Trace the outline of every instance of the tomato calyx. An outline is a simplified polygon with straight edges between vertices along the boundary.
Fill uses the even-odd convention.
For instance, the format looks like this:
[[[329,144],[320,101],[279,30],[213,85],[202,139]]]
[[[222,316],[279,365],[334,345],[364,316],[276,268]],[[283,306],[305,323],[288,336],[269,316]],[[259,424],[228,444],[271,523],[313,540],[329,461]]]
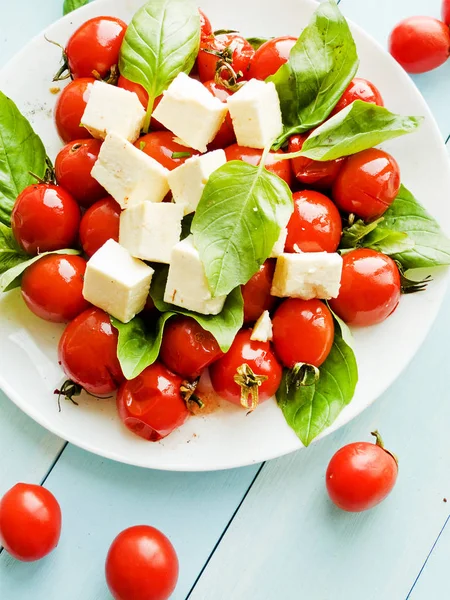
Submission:
[[[111,67],[106,77],[102,78],[100,74],[97,70],[92,70],[92,74],[95,79],[111,85],[117,86],[120,75],[117,63]]]
[[[244,83],[237,80],[244,78],[242,71],[235,71],[232,65],[233,59],[233,52],[232,47],[228,46],[222,50],[215,50],[203,49],[203,52],[214,56],[219,59],[216,64],[214,81],[218,85],[230,91],[236,92]]]
[[[195,393],[200,377],[198,377],[192,382],[185,380],[183,381],[180,387],[180,392],[182,397],[186,404],[188,409],[193,412],[192,408],[193,408],[192,404],[196,404],[199,409],[204,409],[204,404],[202,401]]]
[[[371,432],[371,435],[375,437],[376,441],[375,444],[392,457],[397,465],[398,467],[398,457],[392,452],[385,448],[385,446],[381,436],[377,429]]]
[[[241,405],[252,412],[258,405],[259,401],[259,388],[268,378],[266,375],[256,375],[247,362],[239,366],[234,377],[235,383],[239,385],[241,389]]]
[[[213,32],[214,37],[215,36],[223,35],[228,34],[233,34],[240,33],[236,30],[220,29],[217,30]]]
[[[287,383],[288,387],[294,386],[297,390],[301,387],[305,387],[315,385],[318,381],[320,377],[320,372],[319,368],[311,364],[298,362],[289,370]]]
[[[54,168],[50,158],[46,155],[46,169],[45,173],[43,177],[41,177],[30,171],[29,170],[29,174],[40,184],[51,184],[56,185],[56,176]]]
[[[70,401],[73,405],[79,406],[79,403],[73,398],[80,396],[80,395],[84,389],[82,386],[69,379],[67,379],[62,385],[60,389],[55,389],[53,393],[58,395],[58,412],[61,412],[61,397],[64,397],[64,399]]]
[[[395,262],[398,268],[400,276],[401,292],[403,294],[409,294],[419,292],[426,290],[427,286],[432,280],[431,276],[428,276],[421,280],[415,281],[410,279],[405,275],[405,271],[402,264],[398,261],[396,259]]]

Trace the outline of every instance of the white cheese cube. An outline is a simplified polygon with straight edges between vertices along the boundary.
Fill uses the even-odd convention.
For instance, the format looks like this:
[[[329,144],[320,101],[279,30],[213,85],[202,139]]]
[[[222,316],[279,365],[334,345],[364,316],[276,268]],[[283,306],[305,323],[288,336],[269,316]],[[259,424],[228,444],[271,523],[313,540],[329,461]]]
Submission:
[[[314,298],[325,299],[336,298],[339,293],[343,261],[341,256],[337,253],[311,252],[312,253],[289,254],[285,253],[278,257],[272,285],[271,294],[280,297],[292,297],[307,300]]]
[[[175,202],[184,207],[184,213],[188,214],[195,211],[201,198],[206,184],[211,174],[216,170],[227,162],[225,151],[220,149],[200,156],[194,156],[190,158],[182,165],[170,172],[168,176],[169,185]]]
[[[131,321],[135,315],[142,311],[147,299],[154,270],[143,262],[131,256],[128,251],[111,238],[91,257],[87,264],[84,280],[83,295],[86,300],[124,323]]]
[[[120,135],[112,131],[106,138],[101,147],[98,159],[91,172],[93,178],[97,180],[118,203],[123,209],[136,204],[147,201],[154,202],[161,202],[169,191],[168,178],[169,171],[157,161],[138,149]]]
[[[183,216],[183,207],[172,203],[158,203],[144,202],[122,211],[120,219],[119,243],[128,250],[132,256],[144,260],[169,264],[173,247],[179,242],[181,233],[181,223]]]
[[[279,97],[274,83],[253,79],[246,83],[234,94],[227,99],[228,106],[232,120],[238,144],[242,146],[263,149],[282,133],[283,127]]]
[[[138,97],[135,93],[97,80],[92,86],[89,98],[80,123],[96,138],[103,139],[113,130],[131,142],[136,141],[140,134],[146,114]]]
[[[250,339],[254,341],[265,342],[271,341],[273,338],[273,328],[271,319],[269,311],[265,310],[261,315],[254,325]]]
[[[285,243],[286,245],[287,236],[288,232],[286,227],[280,230],[280,235],[273,248],[270,258],[276,258],[282,254],[284,253]]]
[[[184,144],[201,152],[207,152],[207,146],[215,137],[226,117],[228,110],[227,105],[216,98],[197,80],[191,78],[184,73],[180,73],[164,93],[162,99],[153,113],[153,117],[182,140]]]
[[[191,235],[184,240],[180,242],[173,248],[164,298],[165,302],[196,312],[207,315],[220,313],[226,300],[226,295],[213,298],[209,289],[204,268],[193,242],[193,236]]]

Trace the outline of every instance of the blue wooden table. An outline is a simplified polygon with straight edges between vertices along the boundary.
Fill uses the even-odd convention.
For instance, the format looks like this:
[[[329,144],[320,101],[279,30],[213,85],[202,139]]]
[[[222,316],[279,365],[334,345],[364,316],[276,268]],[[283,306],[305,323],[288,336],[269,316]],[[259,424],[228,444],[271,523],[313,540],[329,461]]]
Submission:
[[[308,450],[254,467],[215,473],[164,473],[119,465],[77,449],[39,427],[0,393],[0,496],[17,481],[37,482],[49,488],[59,499],[63,513],[63,534],[58,550],[39,563],[21,564],[0,550],[0,600],[106,600],[110,597],[104,582],[103,563],[110,542],[121,529],[142,522],[161,528],[173,541],[180,559],[180,579],[173,599],[208,600],[444,600],[450,599],[450,516],[450,397],[448,373],[448,339],[450,332],[450,294],[448,294],[437,322],[417,356],[393,387],[358,419]],[[387,501],[372,511],[357,515],[340,512],[330,503],[325,492],[324,475],[329,458],[342,444],[366,438],[374,428],[380,429],[387,443],[400,457],[399,483]],[[18,0],[14,2],[0,1],[0,67],[34,35],[61,15],[62,0]],[[441,0],[341,0],[341,10],[385,45],[390,30],[397,20],[411,14],[439,15]],[[414,78],[433,111],[445,140],[450,136],[450,62],[436,71]]]

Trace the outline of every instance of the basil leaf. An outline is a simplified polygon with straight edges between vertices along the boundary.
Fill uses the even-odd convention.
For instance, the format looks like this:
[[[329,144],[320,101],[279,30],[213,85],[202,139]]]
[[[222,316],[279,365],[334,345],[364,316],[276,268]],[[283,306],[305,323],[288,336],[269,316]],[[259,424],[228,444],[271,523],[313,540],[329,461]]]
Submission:
[[[367,224],[361,219],[356,220],[351,226],[344,227],[339,247],[339,249],[352,249],[358,247],[364,238],[371,232],[376,229],[383,220],[382,217],[374,221]]]
[[[226,34],[230,34],[239,33],[237,30],[227,29],[219,29],[214,31],[214,36],[217,36]]]
[[[0,222],[9,225],[11,212],[17,196],[29,185],[37,181],[30,173],[31,172],[43,179],[46,171],[46,153],[42,141],[34,132],[29,122],[20,112],[14,102],[0,91]]]
[[[307,446],[321,433],[334,422],[344,407],[349,404],[353,397],[358,379],[358,371],[355,356],[350,346],[345,342],[338,322],[335,328],[335,339],[330,353],[326,360],[320,368],[320,377],[316,383],[308,386],[297,386],[291,370],[285,369],[280,387],[277,393],[277,400],[288,424],[295,432],[304,445]]]
[[[184,216],[181,224],[182,228],[181,235],[180,239],[183,240],[191,234],[191,230],[192,222],[194,217],[194,213],[190,213],[190,214]]]
[[[367,247],[387,255],[393,255],[415,248],[415,243],[406,233],[392,230],[382,227],[378,227],[363,239],[363,246]]]
[[[227,298],[223,309],[219,315],[204,315],[184,309],[168,303],[164,302],[164,293],[167,281],[168,267],[157,267],[153,276],[150,293],[152,299],[157,309],[163,313],[168,312],[185,315],[194,319],[206,330],[212,334],[218,343],[223,352],[227,352],[232,344],[237,333],[241,328],[243,324],[243,300],[240,288],[239,286],[229,294]]]
[[[149,94],[149,105],[144,130],[148,131],[155,98],[165,90],[180,72],[190,73],[198,53],[200,41],[200,15],[194,0],[149,0],[134,16],[127,29],[121,49],[119,60],[119,71],[126,78],[143,86]]]
[[[2,223],[0,223],[0,274],[5,272],[28,259],[29,257],[19,245],[15,239],[11,228],[8,227]]]
[[[258,167],[239,161],[231,161],[215,171],[208,180],[193,220],[192,227],[195,243],[205,268],[207,279],[213,296],[226,295],[239,285],[246,283],[270,255],[282,229],[287,223],[293,210],[292,192],[284,181],[265,169],[262,160]]]
[[[246,39],[255,50],[258,50],[262,45],[268,41],[274,38],[269,38],[249,37],[251,38],[246,38]]]
[[[283,118],[284,130],[274,146],[280,148],[286,139],[296,133],[304,132],[317,126],[327,118],[357,71],[359,63],[355,44],[347,22],[339,10],[334,0],[328,0],[320,4],[309,25],[305,28],[291,51],[289,60],[274,74],[266,80],[273,81],[279,94]]]
[[[64,0],[63,9],[63,15],[67,15],[68,14],[79,8],[88,4],[89,0]]]

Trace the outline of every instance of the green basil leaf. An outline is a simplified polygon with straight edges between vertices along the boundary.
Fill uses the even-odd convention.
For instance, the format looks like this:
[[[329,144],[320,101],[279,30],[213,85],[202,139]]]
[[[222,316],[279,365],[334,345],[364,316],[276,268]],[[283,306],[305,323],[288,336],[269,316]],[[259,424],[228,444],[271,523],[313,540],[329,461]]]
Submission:
[[[63,14],[66,15],[70,13],[79,8],[88,4],[89,0],[64,0],[63,9]]]
[[[239,33],[237,30],[227,29],[219,29],[214,31],[214,36],[217,36],[226,34],[230,34]]]
[[[285,368],[280,388],[277,393],[277,400],[288,424],[295,432],[303,444],[307,446],[321,433],[334,422],[342,410],[353,398],[358,378],[358,370],[354,353],[350,346],[345,342],[338,323],[335,332],[335,339],[329,356],[320,368],[320,377],[316,383],[308,386],[297,386],[291,371]]]
[[[231,161],[214,172],[206,185],[192,223],[195,244],[205,267],[206,276],[213,296],[226,295],[239,285],[246,283],[270,255],[282,229],[287,223],[293,210],[292,194],[288,186],[282,179],[266,170],[261,163],[258,167],[239,161]]]
[[[47,169],[45,148],[41,140],[34,132],[29,122],[20,112],[14,102],[0,91],[0,222],[9,225],[11,212],[17,196],[29,185],[37,181],[29,172],[33,173],[39,177],[43,178]]]
[[[251,38],[246,38],[246,39],[255,50],[258,50],[262,45],[268,41],[274,38],[272,38],[271,38],[249,37]]]
[[[275,74],[267,79],[275,84],[279,95],[283,117],[284,131],[276,142],[275,147],[281,147],[286,139],[296,133],[304,132],[317,126],[327,118],[357,71],[359,63],[355,44],[347,22],[339,10],[334,0],[328,0],[321,3],[309,24],[303,31],[290,53],[290,58]]]
[[[169,312],[188,316],[196,320],[202,327],[213,335],[223,352],[227,352],[232,344],[237,333],[241,328],[243,324],[243,300],[240,288],[239,286],[229,294],[227,298],[223,309],[219,315],[203,315],[198,313],[183,309],[174,305],[164,302],[164,293],[166,285],[168,271],[168,267],[163,267],[157,266],[153,275],[150,293],[152,299],[157,309],[164,313]]]
[[[383,218],[382,218],[367,224],[361,219],[356,220],[353,224],[346,227],[344,227],[339,247],[340,250],[352,249],[358,247],[363,239],[371,232],[376,229],[383,220]]]
[[[12,229],[0,222],[0,275],[19,264],[29,259],[29,255],[26,254],[16,241],[13,234]]]
[[[382,227],[378,227],[363,239],[363,246],[377,251],[390,256],[396,254],[409,250],[411,250],[415,247],[415,243],[406,233],[392,230]]]
[[[190,213],[190,214],[184,216],[182,220],[182,224],[181,238],[179,239],[183,240],[191,234],[191,230],[192,222],[194,217],[194,213]]]

